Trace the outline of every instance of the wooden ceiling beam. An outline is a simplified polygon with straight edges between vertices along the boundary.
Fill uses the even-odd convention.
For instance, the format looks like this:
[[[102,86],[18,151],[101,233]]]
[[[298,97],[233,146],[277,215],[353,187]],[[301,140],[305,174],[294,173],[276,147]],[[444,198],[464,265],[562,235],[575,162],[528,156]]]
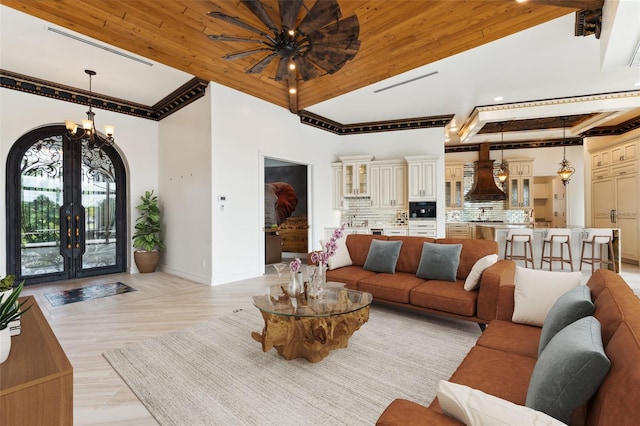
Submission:
[[[550,6],[568,8],[579,10],[592,10],[600,8],[604,6],[604,0],[528,0],[529,3]]]

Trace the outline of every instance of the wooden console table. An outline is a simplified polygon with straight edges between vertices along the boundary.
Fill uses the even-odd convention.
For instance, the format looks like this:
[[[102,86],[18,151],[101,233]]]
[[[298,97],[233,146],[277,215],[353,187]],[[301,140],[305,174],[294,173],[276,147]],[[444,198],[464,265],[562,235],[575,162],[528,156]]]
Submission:
[[[73,425],[73,368],[34,299],[31,295],[24,306],[32,306],[21,318],[21,334],[12,338],[11,349],[8,359],[0,365],[0,425]]]

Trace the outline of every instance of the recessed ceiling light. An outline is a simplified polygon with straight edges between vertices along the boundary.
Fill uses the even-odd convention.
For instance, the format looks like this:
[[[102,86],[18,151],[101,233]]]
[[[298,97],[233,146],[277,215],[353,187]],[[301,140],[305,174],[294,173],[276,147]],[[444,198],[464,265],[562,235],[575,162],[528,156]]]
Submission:
[[[294,94],[298,91],[294,88],[290,88],[289,91],[290,94]]]
[[[501,101],[505,98],[501,96],[498,96],[494,98],[494,101]]]
[[[517,3],[524,3],[528,0],[516,0]]]

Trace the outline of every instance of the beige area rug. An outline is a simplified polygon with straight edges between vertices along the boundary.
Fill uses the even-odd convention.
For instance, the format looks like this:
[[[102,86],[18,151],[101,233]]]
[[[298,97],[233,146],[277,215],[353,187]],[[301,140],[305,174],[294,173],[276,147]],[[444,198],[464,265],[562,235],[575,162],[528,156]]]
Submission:
[[[161,425],[372,425],[390,402],[400,397],[428,405],[434,397],[438,379],[448,379],[479,336],[480,330],[477,324],[406,313],[374,306],[371,310],[369,321],[351,337],[348,348],[336,350],[317,364],[302,359],[289,361],[282,359],[274,349],[265,354],[250,335],[251,331],[260,331],[264,325],[258,310],[241,310],[231,315],[103,353],[105,357]]]

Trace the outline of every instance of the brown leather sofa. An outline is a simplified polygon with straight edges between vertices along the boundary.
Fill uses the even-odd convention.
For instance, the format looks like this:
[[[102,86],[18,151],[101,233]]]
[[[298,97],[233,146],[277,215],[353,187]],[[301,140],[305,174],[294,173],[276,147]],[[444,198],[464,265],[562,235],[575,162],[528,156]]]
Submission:
[[[640,300],[620,276],[610,270],[597,270],[588,281],[595,308],[594,316],[600,321],[604,350],[611,362],[611,367],[594,396],[583,406],[573,411],[571,425],[637,425],[640,418]],[[541,327],[512,323],[514,285],[503,285],[500,289],[498,319],[490,324],[449,380],[474,388],[520,405],[524,406],[529,382],[537,358]],[[399,399],[392,402],[379,418],[377,425],[460,425],[461,423],[443,414],[436,398],[428,408],[413,402]]]
[[[464,291],[464,282],[477,260],[487,255],[499,253],[496,241],[471,239],[436,239],[419,237],[387,236],[353,234],[347,236],[346,243],[353,265],[327,271],[326,280],[344,283],[347,288],[370,292],[377,303],[423,312],[447,316],[476,322],[483,325],[496,318],[499,286],[513,283],[515,272],[515,264],[511,261],[500,260],[482,273],[479,288],[471,291]],[[416,276],[421,257],[424,242],[443,244],[463,244],[455,282],[423,279]],[[372,239],[378,239],[403,242],[394,274],[373,272],[363,269]]]

